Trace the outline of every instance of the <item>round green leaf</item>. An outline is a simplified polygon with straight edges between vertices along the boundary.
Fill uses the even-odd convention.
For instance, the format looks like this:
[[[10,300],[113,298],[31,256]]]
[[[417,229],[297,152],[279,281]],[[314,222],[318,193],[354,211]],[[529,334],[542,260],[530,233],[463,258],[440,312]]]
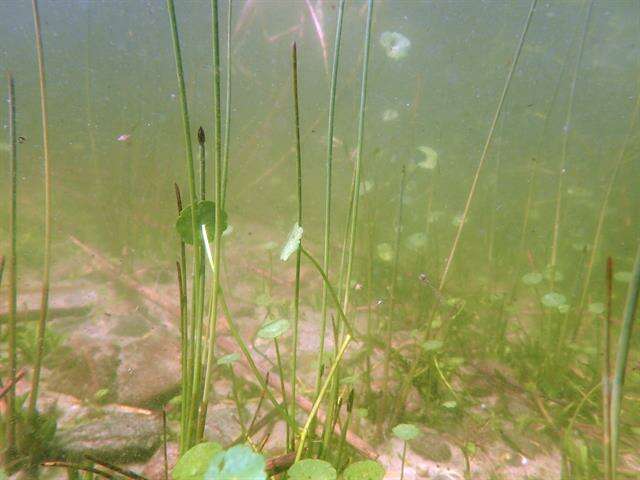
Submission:
[[[335,480],[337,477],[337,473],[334,467],[326,461],[315,459],[304,459],[297,462],[287,471],[290,480]]]
[[[203,480],[205,475],[214,456],[222,451],[221,445],[215,442],[207,442],[198,444],[193,447],[184,454],[179,460],[172,471],[172,476],[174,480]]]
[[[434,339],[422,343],[422,348],[426,351],[433,351],[441,349],[444,343],[440,340]]]
[[[381,480],[384,478],[385,472],[384,468],[377,462],[370,460],[365,460],[352,463],[343,471],[343,480]]]
[[[215,230],[215,203],[211,201],[197,201],[195,210],[196,214],[196,222],[198,239],[200,237],[201,225],[205,225],[207,232],[208,240],[213,241]],[[192,217],[192,206],[190,205],[182,209],[179,215],[175,227],[180,237],[186,244],[193,244]],[[228,227],[226,212],[222,212],[222,223],[221,227],[223,231]]]
[[[541,273],[535,272],[531,272],[524,275],[523,274],[522,281],[527,285],[534,285],[538,284],[543,280],[543,276]]]
[[[556,268],[555,269],[549,265],[550,266],[547,266],[545,270],[544,277],[545,278],[549,281],[553,281],[560,282],[564,279],[564,277],[563,273]]]
[[[409,441],[418,437],[421,433],[419,429],[415,425],[411,424],[397,424],[392,430],[395,436],[400,439],[404,441]]]
[[[280,258],[283,261],[287,261],[292,254],[298,250],[303,234],[303,228],[296,222],[292,228],[290,232],[286,242],[281,251]]]
[[[600,302],[595,302],[597,303],[593,303],[589,304],[588,308],[589,312],[596,315],[601,314],[605,312],[605,306],[604,304]]]
[[[552,308],[557,308],[561,306],[566,304],[566,297],[563,295],[556,292],[550,292],[542,296],[542,304],[547,307]]]
[[[232,447],[225,452],[221,452],[214,456],[204,477],[204,480],[266,480],[267,476],[265,471],[266,465],[264,457],[260,454],[255,452],[249,447],[245,445],[237,445]]]
[[[279,319],[281,320],[276,320],[267,322],[261,327],[257,334],[258,337],[264,339],[274,339],[279,337],[288,331],[290,327],[290,321],[283,319]]]
[[[632,273],[629,271],[620,271],[615,273],[614,278],[617,281],[623,283],[630,283],[630,282],[632,278]]]
[[[377,251],[379,258],[386,262],[391,262],[394,257],[394,253],[393,249],[389,243],[381,243],[377,245]]]
[[[369,180],[365,180],[360,184],[359,193],[360,196],[364,195],[368,193],[373,189],[374,185],[375,185],[373,181]]]
[[[427,146],[421,146],[417,148],[424,156],[423,161],[419,162],[418,165],[421,168],[427,170],[432,170],[436,168],[437,164],[438,157],[438,153],[432,148]]]
[[[240,355],[238,353],[234,352],[234,353],[229,354],[219,358],[216,363],[218,364],[216,365],[229,365],[239,360],[240,359]]]
[[[423,232],[418,232],[411,235],[407,238],[407,243],[410,248],[414,250],[419,250],[424,247],[427,243],[427,235]]]

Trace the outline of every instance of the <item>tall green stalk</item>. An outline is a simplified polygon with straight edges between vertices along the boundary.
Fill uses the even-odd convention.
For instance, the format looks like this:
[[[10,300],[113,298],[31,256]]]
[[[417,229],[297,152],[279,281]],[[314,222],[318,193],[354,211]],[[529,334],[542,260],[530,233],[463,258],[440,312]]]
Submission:
[[[232,91],[231,80],[231,27],[233,7],[232,6],[232,0],[228,0],[227,4],[226,59],[225,97],[225,125],[224,132],[222,174],[222,211],[225,211],[226,203],[226,196],[228,180],[229,146],[230,142],[231,114],[231,95]]]
[[[357,229],[358,210],[360,194],[360,187],[364,141],[365,115],[367,92],[368,69],[369,65],[371,28],[373,13],[373,0],[368,0],[368,11],[366,23],[364,43],[364,51],[360,98],[359,107],[357,139],[356,160],[354,176],[354,187],[351,202],[352,215],[349,230],[350,232],[346,273],[344,280],[344,288],[343,309],[346,315],[349,312],[350,286],[353,263],[355,255],[355,244]]]
[[[364,39],[364,49],[359,107],[356,155],[348,214],[348,222],[345,231],[345,239],[343,251],[343,255],[346,259],[346,269],[340,268],[340,283],[339,288],[343,289],[342,310],[346,319],[349,311],[350,296],[351,288],[350,284],[355,252],[356,229],[360,194],[359,189],[362,172],[362,154],[364,146],[364,134],[368,73],[370,50],[371,29],[373,13],[373,0],[368,0],[368,11]],[[325,420],[321,452],[326,455],[333,430],[334,419],[337,414],[337,403],[339,375],[339,370],[335,375],[330,398],[330,402]],[[343,326],[347,323],[340,323],[339,332],[343,332]]]
[[[611,354],[610,350],[611,338],[612,299],[613,262],[611,257],[607,257],[606,277],[607,293],[607,307],[606,316],[603,323],[602,342],[603,357],[602,372],[602,396],[603,418],[603,440],[604,462],[604,476],[605,480],[610,480],[612,476],[611,453],[611,419],[610,415],[611,407]]]
[[[302,220],[302,165],[301,154],[300,131],[299,101],[298,86],[297,47],[295,41],[292,46],[292,92],[294,104],[294,122],[296,149],[297,189],[297,204],[298,218],[297,222],[298,226],[303,227]],[[295,422],[296,412],[297,356],[299,329],[299,309],[301,254],[301,248],[297,248],[296,254],[293,324],[292,351],[291,388],[292,392],[291,397],[290,416]],[[290,438],[291,442],[290,449],[295,450],[295,440],[297,432],[293,431]]]
[[[330,268],[330,252],[331,232],[333,157],[333,141],[335,113],[335,105],[337,81],[339,65],[342,28],[345,0],[341,0],[338,9],[333,62],[330,87],[327,138],[326,176],[325,191],[324,243],[323,260],[323,269],[329,276]],[[326,285],[323,284],[322,297],[321,323],[320,340],[316,381],[316,397],[318,393],[321,383],[321,371],[323,367],[327,318],[327,314],[328,294]]]
[[[189,391],[182,393],[183,402],[187,402],[187,418],[181,418],[181,438],[183,442],[180,447],[181,454],[185,452],[196,443],[195,424],[197,417],[201,374],[202,336],[202,318],[198,316],[197,307],[198,301],[196,293],[198,289],[194,286],[199,285],[202,272],[200,249],[198,239],[198,231],[195,215],[192,215],[191,223],[194,242],[192,290],[192,303],[190,325],[192,332],[189,341],[193,344],[187,362],[187,374],[192,374],[192,378],[188,383]],[[195,208],[197,200],[196,178],[191,137],[191,131],[184,77],[183,64],[178,29],[175,12],[174,0],[167,0],[167,8],[169,16],[177,77],[185,147],[185,154],[188,178],[190,205]]]
[[[403,224],[403,211],[404,197],[406,178],[406,170],[403,165],[401,174],[400,195],[396,228],[395,252],[392,275],[392,280],[390,296],[390,307],[389,316],[386,323],[386,330],[385,351],[383,373],[383,383],[382,390],[383,394],[382,405],[382,412],[385,413],[388,405],[389,399],[390,364],[393,334],[392,333],[393,323],[395,316],[397,287],[398,279],[398,273]]]
[[[221,123],[220,82],[219,38],[218,21],[218,0],[211,0],[212,26],[213,101],[214,121],[214,145],[213,156],[215,193],[215,224],[213,262],[213,267],[208,330],[208,343],[205,376],[202,398],[202,404],[198,419],[198,439],[203,437],[209,397],[212,385],[212,374],[214,366],[214,352],[215,346],[220,285],[220,275],[222,240],[222,174]]]
[[[591,0],[587,9],[583,30],[573,73],[569,101],[564,123],[562,149],[560,168],[556,196],[556,204],[554,220],[550,262],[551,276],[551,290],[553,290],[556,273],[558,245],[564,186],[564,181],[566,169],[569,134],[571,127],[578,73],[581,62],[594,0]]]
[[[9,382],[15,384],[17,369],[16,346],[16,322],[17,300],[17,244],[16,240],[17,234],[17,163],[16,114],[14,80],[11,74],[7,74],[8,94],[8,113],[10,156],[10,193],[9,202],[10,206],[9,227],[9,237],[10,241],[8,263],[8,278],[9,282],[8,295],[8,307],[9,311],[8,324],[8,360]],[[13,386],[7,394],[5,462],[9,463],[16,454],[16,412],[15,389]]]
[[[301,432],[300,439],[295,457],[296,461],[300,460],[308,433],[311,425],[317,413],[323,398],[326,393],[328,388],[332,382],[337,369],[347,348],[352,340],[351,334],[346,334],[344,339],[337,352],[336,357],[326,378],[312,407],[307,420]]]
[[[49,300],[50,284],[51,240],[51,225],[52,221],[51,198],[51,162],[49,148],[49,139],[47,105],[46,78],[40,20],[38,5],[38,0],[32,0],[32,5],[39,76],[40,101],[43,141],[45,195],[44,202],[44,260],[41,293],[40,315],[37,328],[36,341],[36,350],[28,409],[28,419],[33,420],[36,414],[36,408],[44,347],[44,342]]]
[[[497,123],[502,111],[503,104],[508,93],[516,66],[520,57],[525,38],[530,25],[533,13],[537,4],[537,0],[532,0],[528,14],[505,82],[482,152],[472,182],[467,198],[460,223],[457,230],[452,246],[444,267],[439,284],[438,290],[442,291],[445,285],[452,262],[454,258],[461,235],[468,216],[471,204],[473,200],[478,181],[489,149],[492,143]]]
[[[632,331],[635,320],[637,306],[640,293],[640,244],[639,244],[634,264],[631,280],[629,284],[626,303],[623,315],[622,327],[619,336],[618,349],[616,359],[615,369],[611,389],[611,419],[610,423],[611,433],[611,452],[612,478],[616,479],[616,470],[618,457],[620,430],[620,418],[624,384],[631,340]]]

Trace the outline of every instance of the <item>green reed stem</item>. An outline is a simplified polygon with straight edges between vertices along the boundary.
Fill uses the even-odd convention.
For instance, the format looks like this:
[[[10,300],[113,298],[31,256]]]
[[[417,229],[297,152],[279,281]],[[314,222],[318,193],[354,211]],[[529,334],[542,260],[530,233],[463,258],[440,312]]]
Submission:
[[[18,175],[16,125],[16,113],[14,79],[8,72],[7,76],[8,94],[8,113],[10,156],[10,196],[9,237],[10,241],[8,263],[8,279],[9,283],[8,294],[8,308],[9,312],[8,323],[8,368],[10,384],[15,385],[17,369],[16,344],[17,296],[17,227],[18,223],[17,210],[17,181]],[[7,394],[6,429],[6,439],[5,462],[9,463],[16,454],[16,413],[15,388],[13,385]]]
[[[553,290],[555,281],[555,273],[557,262],[557,256],[563,193],[566,167],[569,135],[571,126],[578,73],[581,62],[594,0],[591,0],[587,9],[586,15],[572,78],[569,101],[564,123],[562,149],[558,183],[556,195],[556,203],[551,250],[550,266],[551,272],[551,290]]]
[[[445,285],[450,267],[454,258],[461,235],[468,216],[471,204],[473,200],[478,181],[489,149],[493,139],[497,123],[501,113],[504,102],[510,87],[514,72],[519,60],[526,35],[530,25],[533,13],[537,4],[537,0],[532,0],[528,14],[506,79],[485,143],[474,176],[467,198],[461,220],[459,225],[439,283],[438,290],[442,291]]]
[[[623,315],[622,327],[619,336],[618,349],[616,358],[615,369],[611,389],[611,419],[610,423],[611,431],[611,454],[612,478],[616,479],[616,470],[618,457],[620,430],[620,418],[626,369],[628,360],[632,332],[640,290],[640,243],[639,245],[634,264],[632,276],[628,289],[626,303]]]
[[[324,243],[323,260],[323,268],[328,276],[330,269],[331,216],[332,210],[332,185],[333,159],[335,108],[336,93],[340,54],[342,27],[345,0],[341,0],[338,9],[333,62],[330,87],[327,138],[326,176],[325,193]],[[321,372],[324,356],[327,319],[327,287],[323,283],[322,297],[320,343],[319,348],[318,361],[316,379],[316,395],[318,394],[321,383]]]
[[[200,172],[199,170],[200,184],[200,200],[206,200],[206,154],[205,143],[206,139],[204,129],[200,126],[197,132],[198,146],[198,157]]]
[[[198,437],[202,439],[205,423],[210,391],[212,386],[212,376],[214,365],[214,354],[216,335],[218,306],[220,287],[220,275],[222,240],[222,181],[222,177],[221,122],[220,85],[219,33],[218,26],[218,0],[211,0],[212,22],[213,88],[214,130],[214,151],[213,156],[215,191],[215,223],[213,265],[213,272],[208,329],[208,346],[204,384],[202,396],[202,405],[199,413],[198,426]],[[204,244],[207,240],[205,235],[203,239]]]
[[[603,426],[604,475],[605,480],[610,480],[612,476],[611,451],[611,419],[610,415],[611,407],[611,335],[613,275],[613,262],[611,257],[607,257],[606,277],[607,293],[607,310],[603,325],[602,341],[603,345],[602,386]]]
[[[396,228],[395,252],[392,275],[392,281],[390,295],[390,306],[389,317],[386,323],[386,334],[385,351],[383,373],[383,383],[382,390],[383,394],[382,403],[382,412],[385,412],[389,401],[389,396],[390,364],[392,344],[392,325],[395,315],[398,271],[403,224],[403,212],[404,196],[406,180],[406,169],[403,165],[401,174],[400,191],[400,196]]]
[[[407,443],[405,440],[403,443],[403,447],[401,459],[401,473],[400,480],[403,480],[404,476],[404,470],[406,458]]]
[[[52,220],[51,193],[51,161],[49,147],[49,138],[47,104],[46,79],[40,17],[38,7],[38,0],[32,0],[32,5],[39,76],[40,103],[43,139],[44,171],[44,190],[45,194],[44,203],[44,255],[40,312],[36,337],[36,353],[33,370],[28,410],[28,417],[31,421],[35,419],[38,394],[41,373],[42,361],[44,354],[44,343],[49,300],[50,280]]]
[[[296,425],[294,420],[289,416],[283,398],[283,404],[279,403],[269,388],[267,382],[260,372],[252,356],[248,347],[242,338],[236,325],[231,315],[222,290],[220,290],[220,302],[229,327],[229,331],[241,350],[256,380],[274,407],[280,414],[289,427],[295,432]]]
[[[345,235],[340,268],[340,277],[339,288],[343,289],[342,312],[346,320],[349,304],[351,275],[355,250],[356,229],[359,199],[359,189],[362,172],[362,153],[364,145],[364,133],[366,100],[372,17],[373,13],[373,1],[369,0],[364,39],[364,50],[358,120],[358,127],[356,157],[353,173],[347,223],[345,230]],[[332,427],[336,410],[336,405],[338,394],[337,379],[332,386],[330,402],[325,421],[321,452],[324,454],[328,452],[328,446],[333,431]],[[343,269],[343,262],[346,257],[346,269]],[[339,373],[334,377],[339,380]],[[339,325],[347,325],[346,322]]]
[[[196,443],[196,418],[198,410],[198,393],[201,389],[202,321],[202,311],[197,308],[199,302],[197,293],[202,271],[202,267],[198,236],[198,229],[195,215],[192,215],[192,236],[194,240],[191,322],[193,333],[191,340],[193,344],[188,362],[192,367],[192,381],[187,383],[192,387],[189,392],[183,392],[183,399],[186,398],[188,402],[187,418],[181,418],[181,429],[186,432],[183,437],[185,443],[180,446],[181,453],[185,452]],[[194,212],[197,199],[196,178],[191,137],[191,131],[184,77],[183,64],[177,22],[175,12],[174,0],[167,0],[167,7],[170,23],[178,84],[179,95],[185,145],[185,152],[189,189],[190,204]]]
[[[336,466],[340,469],[343,463],[343,456],[345,448],[346,442],[346,438],[351,422],[353,414],[353,407],[355,391],[354,389],[351,389],[348,399],[347,404],[347,414],[345,422],[341,429],[340,441],[338,449],[337,457]]]
[[[238,377],[235,375],[232,364],[229,364],[228,367],[232,382],[232,393],[238,414],[238,422],[241,429],[242,438],[249,441],[248,432],[244,421],[243,406],[240,397]]]
[[[364,43],[364,51],[359,110],[356,158],[353,194],[351,200],[351,204],[352,212],[350,230],[347,265],[345,279],[345,286],[343,302],[343,309],[346,315],[349,309],[349,302],[351,289],[350,285],[355,249],[356,231],[359,201],[359,190],[361,178],[362,162],[364,143],[365,119],[365,115],[367,92],[367,85],[369,61],[371,29],[373,13],[373,0],[368,0],[368,11],[366,23]]]
[[[294,120],[296,151],[297,181],[297,188],[298,224],[302,228],[302,165],[301,154],[300,131],[299,101],[298,86],[297,47],[295,41],[292,46],[292,92],[294,104]],[[291,388],[292,392],[291,397],[290,416],[295,422],[296,414],[297,352],[298,347],[299,327],[299,309],[301,254],[301,248],[299,248],[296,253],[294,300],[292,351]],[[291,438],[291,450],[295,450],[295,431]]]
[[[225,211],[226,205],[226,198],[228,179],[229,149],[230,139],[231,117],[231,96],[232,92],[231,79],[231,44],[232,0],[228,0],[227,4],[226,59],[225,97],[225,122],[224,133],[222,173],[222,211]]]
[[[300,435],[300,440],[297,448],[295,460],[296,461],[300,460],[304,449],[306,439],[311,425],[317,413],[323,398],[336,372],[338,366],[352,338],[350,334],[347,333],[339,349],[336,357],[326,378],[314,403]]]
[[[186,293],[183,287],[184,283],[183,278],[182,266],[179,260],[176,262],[177,274],[177,280],[179,289],[180,311],[180,326],[181,348],[181,392],[188,392],[188,387],[187,350],[188,346],[187,335],[187,330]],[[187,410],[187,400],[183,397],[181,400],[181,418],[185,418]],[[180,444],[183,444],[182,430],[180,433]]]
[[[287,399],[286,392],[284,376],[284,370],[282,364],[282,359],[278,339],[274,337],[274,343],[276,355],[276,359],[280,384],[282,398],[282,402],[285,406],[287,404],[286,397]],[[289,445],[290,439],[290,430],[287,425],[286,432],[287,437],[286,441],[286,445]]]
[[[3,278],[5,263],[5,259],[4,255],[0,255],[0,287],[2,286],[2,282]],[[0,333],[1,335],[1,331]]]
[[[345,326],[351,336],[355,338],[356,334],[343,309],[341,308],[340,301],[335,290],[331,284],[330,284],[328,276],[319,263],[311,254],[307,249],[300,245],[300,250],[311,262],[323,279],[323,283],[327,288],[328,293],[335,304],[336,310],[341,321]]]

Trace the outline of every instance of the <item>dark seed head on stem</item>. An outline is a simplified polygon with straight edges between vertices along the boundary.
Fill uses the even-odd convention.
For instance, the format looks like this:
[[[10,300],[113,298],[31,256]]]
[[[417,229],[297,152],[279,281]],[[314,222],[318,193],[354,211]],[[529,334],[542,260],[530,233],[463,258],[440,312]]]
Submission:
[[[201,146],[203,146],[205,143],[205,133],[203,127],[199,127],[197,134],[198,141]]]

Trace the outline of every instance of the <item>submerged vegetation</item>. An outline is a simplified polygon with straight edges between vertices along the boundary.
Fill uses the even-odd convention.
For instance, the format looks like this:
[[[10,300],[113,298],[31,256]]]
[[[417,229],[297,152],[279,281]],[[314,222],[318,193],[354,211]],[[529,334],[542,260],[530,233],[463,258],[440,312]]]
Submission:
[[[567,17],[574,31],[566,53],[555,89],[544,94],[545,110],[529,115],[545,121],[539,138],[517,151],[524,160],[514,167],[507,161],[512,119],[519,110],[522,74],[538,44],[536,25],[546,8],[533,0],[518,18],[518,30],[504,35],[508,60],[481,120],[472,169],[455,162],[460,150],[420,126],[422,120],[435,130],[434,119],[416,120],[421,91],[406,105],[379,102],[376,60],[397,68],[413,59],[422,46],[404,33],[383,29],[383,4],[340,0],[330,8],[304,3],[325,68],[326,98],[308,98],[319,82],[308,71],[315,59],[308,48],[301,48],[303,24],[264,39],[270,43],[286,37],[288,75],[279,100],[286,110],[272,127],[286,130],[286,152],[280,160],[234,116],[235,104],[245,105],[235,75],[253,78],[237,59],[241,31],[256,3],[211,0],[207,75],[193,72],[201,51],[188,49],[191,23],[184,21],[184,3],[166,0],[165,18],[173,57],[175,93],[182,153],[154,182],[170,185],[166,172],[187,171],[175,180],[175,200],[162,195],[171,217],[135,263],[142,267],[155,254],[162,255],[162,273],[175,268],[175,282],[142,280],[130,251],[121,250],[122,262],[116,267],[74,237],[82,222],[74,218],[72,243],[82,247],[118,287],[131,290],[167,315],[166,343],[179,336],[174,386],[138,406],[162,410],[162,447],[161,478],[180,480],[284,478],[306,480],[409,478],[517,478],[510,469],[543,457],[558,467],[541,466],[535,473],[567,479],[634,478],[638,473],[639,409],[638,340],[633,334],[640,288],[640,240],[633,210],[636,182],[621,177],[637,175],[639,83],[621,132],[611,136],[616,156],[602,156],[605,183],[591,192],[570,177],[571,144],[582,135],[577,127],[579,85],[597,7],[589,0]],[[42,126],[44,241],[35,328],[22,308],[18,271],[24,232],[31,229],[18,193],[23,165],[14,77],[7,74],[7,149],[6,227],[0,240],[0,288],[7,299],[0,314],[0,429],[3,437],[1,478],[21,472],[32,478],[63,466],[70,478],[148,478],[107,450],[61,453],[64,434],[108,416],[122,393],[103,386],[82,402],[93,412],[60,434],[61,413],[47,395],[56,391],[55,370],[70,367],[62,361],[46,363],[47,355],[80,348],[50,329],[49,289],[58,281],[52,269],[54,204],[44,46],[37,0],[32,0]],[[114,230],[127,222],[151,225],[159,218],[130,206],[118,209]],[[257,180],[240,170],[250,148],[267,157],[268,169]],[[214,416],[230,404],[239,435],[229,440]],[[114,138],[131,155],[142,154],[132,139],[136,126]],[[439,467],[452,458],[448,444],[459,450],[459,474]],[[117,346],[117,368],[136,349],[127,343]],[[333,46],[328,45],[323,24],[331,14],[335,26]],[[132,196],[143,195],[143,181],[130,170]],[[107,355],[107,339],[101,337],[87,356]],[[256,261],[267,256],[267,271],[251,263],[251,276],[242,271],[245,260]],[[439,434],[449,456],[427,452]],[[275,186],[282,201],[263,196],[263,186]],[[544,143],[555,134],[561,146],[558,155]],[[138,322],[130,335],[147,339],[150,335]],[[391,132],[396,124],[413,132],[398,139]],[[153,411],[126,407],[124,413],[154,416]],[[268,244],[257,241],[259,226],[268,228]],[[551,115],[562,117],[560,130],[548,127]],[[346,110],[338,97],[351,93],[352,107]],[[522,196],[507,182],[526,181]],[[108,311],[103,315],[110,329],[118,321]],[[152,385],[156,378],[140,376],[136,382]],[[461,81],[452,73],[444,84],[448,87]],[[92,290],[100,291],[99,278],[90,278]],[[255,194],[243,205],[235,195]],[[312,141],[323,122],[320,146]],[[168,442],[177,446],[170,463]],[[282,220],[275,205],[287,205]],[[92,441],[104,432],[88,429]],[[317,122],[313,112],[326,104]],[[143,363],[162,362],[154,356]]]

